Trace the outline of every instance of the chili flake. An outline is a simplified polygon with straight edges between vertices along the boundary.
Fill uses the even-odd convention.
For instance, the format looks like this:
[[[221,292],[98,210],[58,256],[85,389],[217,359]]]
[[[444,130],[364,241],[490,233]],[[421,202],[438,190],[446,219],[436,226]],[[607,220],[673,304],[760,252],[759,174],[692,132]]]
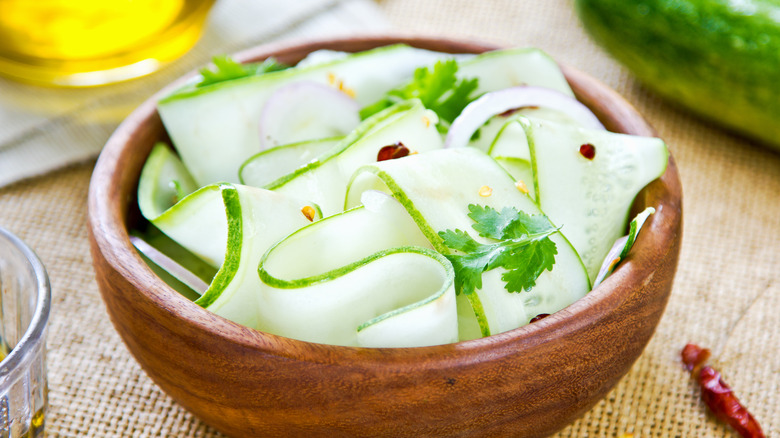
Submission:
[[[377,157],[378,162],[405,157],[410,154],[409,149],[400,141],[394,144],[382,147],[378,152]]]
[[[595,146],[589,143],[584,143],[586,144],[581,145],[579,149],[579,153],[585,158],[589,160],[593,160],[594,159],[596,154],[596,150]]]
[[[515,187],[521,192],[525,194],[529,194],[529,190],[527,186],[523,180],[519,180],[515,182]]]
[[[311,206],[307,205],[308,206],[304,206],[301,210],[302,214],[310,221],[313,222],[313,221],[315,217],[316,213],[315,209]]]

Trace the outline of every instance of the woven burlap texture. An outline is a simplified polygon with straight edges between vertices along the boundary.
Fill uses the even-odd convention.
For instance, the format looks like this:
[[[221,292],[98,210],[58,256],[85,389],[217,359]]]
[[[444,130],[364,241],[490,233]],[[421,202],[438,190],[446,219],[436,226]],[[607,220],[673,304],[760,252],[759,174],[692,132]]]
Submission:
[[[659,328],[642,356],[614,390],[583,417],[559,433],[557,437],[619,437],[627,433],[636,437],[729,437],[735,434],[707,414],[694,385],[679,363],[679,350],[689,341],[713,349],[713,362],[762,425],[768,437],[780,434],[780,261],[780,155],[724,131],[660,100],[632,79],[631,75],[591,42],[579,25],[569,0],[434,1],[383,0],[378,3],[398,30],[463,39],[473,39],[511,46],[540,46],[555,58],[591,74],[618,91],[639,109],[667,142],[679,166],[685,194],[684,243],[673,293]],[[0,223],[18,234],[37,250],[51,274],[54,300],[49,345],[50,408],[47,423],[48,436],[151,437],[210,437],[219,435],[173,402],[146,377],[114,332],[98,294],[88,250],[85,205],[91,165],[83,165],[0,190]]]

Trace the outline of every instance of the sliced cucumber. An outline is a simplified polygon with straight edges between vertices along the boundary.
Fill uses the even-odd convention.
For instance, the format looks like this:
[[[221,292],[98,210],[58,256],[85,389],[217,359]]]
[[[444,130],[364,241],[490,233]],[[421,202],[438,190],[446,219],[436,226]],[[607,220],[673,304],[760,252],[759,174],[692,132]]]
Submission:
[[[530,197],[535,200],[535,191],[532,167],[530,161],[514,157],[495,156],[497,157],[493,157],[496,161],[505,170],[515,179],[518,190],[527,192]]]
[[[511,113],[497,115],[492,117],[479,128],[468,142],[468,146],[473,147],[488,152],[492,145],[496,141],[496,137],[507,122],[518,116],[525,116],[531,118],[539,118],[552,121],[574,125],[579,125],[576,121],[564,113],[550,108],[542,107],[526,107],[511,111]],[[491,153],[491,156],[497,156],[497,153]]]
[[[223,184],[207,186],[186,197],[157,218],[147,218],[153,224],[183,247],[219,268],[207,290],[195,303],[219,315],[249,327],[257,328],[259,323],[258,302],[261,284],[256,271],[261,256],[271,245],[298,228],[311,222],[302,212],[302,208],[309,204],[266,190],[247,186]]]
[[[603,259],[613,242],[625,232],[630,207],[638,192],[650,182],[664,174],[668,159],[668,151],[663,141],[657,138],[632,136],[599,130],[589,130],[537,119],[518,118],[526,132],[531,154],[537,197],[540,207],[568,238],[579,253],[591,279],[595,279]]]
[[[517,121],[517,118],[510,118],[499,130],[487,152],[490,156],[495,157],[499,156],[506,157],[512,157],[530,162],[531,156],[524,126]]]
[[[506,121],[495,137],[493,142],[488,150],[488,154],[496,160],[518,183],[518,187],[521,191],[526,190],[531,198],[535,200],[536,196],[533,172],[530,159],[530,151],[523,126],[514,117]]]
[[[573,92],[556,62],[541,50],[532,48],[516,48],[487,52],[459,63],[458,77],[465,78],[479,77],[479,84],[476,94],[480,94],[522,85],[531,85],[553,89],[572,97]]]
[[[414,346],[447,343],[457,341],[457,315],[453,285],[454,275],[450,264],[443,256],[427,248],[429,243],[402,206],[386,195],[368,192],[363,206],[328,217],[295,232],[277,244],[266,253],[259,266],[259,276],[266,284],[260,312],[264,315],[263,330],[297,339],[338,345],[383,346]]]
[[[142,239],[151,246],[174,260],[184,268],[207,284],[211,282],[217,271],[217,269],[183,247],[162,232],[156,227],[149,223],[143,233],[132,233]]]
[[[378,151],[385,146],[401,143],[414,152],[421,152],[441,148],[442,140],[435,126],[437,121],[435,113],[424,108],[419,100],[415,99],[399,103],[367,119],[338,145],[320,158],[265,186],[286,195],[311,200],[319,205],[326,216],[342,211],[346,187],[350,177],[357,168],[364,164],[376,162]]]
[[[208,185],[189,195],[156,217],[147,215],[142,211],[147,220],[172,239],[214,268],[218,268],[223,264],[228,243],[228,217],[223,199],[223,191],[231,189],[231,185]]]
[[[506,116],[501,115],[492,117],[473,134],[468,143],[468,146],[481,150],[487,153],[494,142],[498,134],[508,120]]]
[[[181,161],[165,143],[156,143],[145,163],[139,180],[138,191],[139,208],[145,217],[157,217],[185,196],[197,190],[197,185]]]
[[[187,86],[160,100],[158,110],[177,151],[199,185],[224,181],[237,183],[239,166],[251,156],[261,151],[259,128],[260,113],[268,97],[279,87],[298,81],[311,81],[332,86],[354,95],[357,102],[362,106],[378,100],[387,91],[406,81],[417,67],[429,64],[452,55],[397,45],[375,49],[328,62],[233,80],[202,87]]]
[[[258,187],[264,187],[282,177],[308,164],[322,156],[340,142],[344,137],[335,137],[323,139],[307,141],[280,146],[261,152],[250,158],[240,167],[239,176],[242,184]]]
[[[511,206],[530,214],[542,213],[534,201],[515,186],[515,181],[490,157],[472,147],[428,152],[398,160],[386,161],[362,167],[356,173],[350,183],[346,199],[347,207],[359,204],[360,195],[367,190],[381,190],[394,195],[407,210],[436,250],[444,254],[453,253],[443,243],[437,232],[449,229],[472,230],[473,221],[467,216],[469,204],[485,205],[498,209]],[[499,333],[527,324],[531,313],[553,313],[585,295],[591,287],[586,271],[573,248],[559,232],[550,237],[555,242],[558,252],[553,270],[544,272],[530,293],[508,293],[500,282],[483,282],[483,288],[467,296],[483,336]],[[473,338],[474,321],[461,322],[462,339]],[[491,275],[501,275],[504,269],[496,269]],[[488,239],[473,235],[475,239],[488,243]],[[486,194],[484,187],[488,187],[490,193]]]

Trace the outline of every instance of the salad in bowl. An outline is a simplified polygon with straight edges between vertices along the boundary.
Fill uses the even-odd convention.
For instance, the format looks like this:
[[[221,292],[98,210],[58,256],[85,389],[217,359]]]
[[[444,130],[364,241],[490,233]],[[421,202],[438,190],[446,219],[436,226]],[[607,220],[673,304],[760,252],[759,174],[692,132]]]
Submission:
[[[115,329],[150,378],[187,410],[229,436],[546,436],[576,419],[607,394],[639,356],[657,326],[672,288],[682,231],[681,188],[674,160],[643,118],[615,92],[580,71],[557,64],[537,49],[498,49],[457,40],[394,37],[366,37],[258,47],[235,56],[243,65],[220,59],[211,67],[181,80],[152,97],[123,122],[105,146],[93,173],[89,197],[89,231],[97,282]]]
[[[172,144],[157,143],[144,167],[138,189],[139,209],[150,225],[145,232],[169,237],[151,240],[161,254],[191,254],[175,265],[162,261],[159,266],[175,277],[201,271],[206,287],[183,286],[198,305],[246,327],[310,342],[367,347],[411,347],[464,341],[512,330],[566,307],[590,291],[627,251],[652,206],[636,219],[633,236],[618,241],[627,231],[630,207],[640,190],[664,173],[669,155],[661,139],[608,132],[587,107],[578,101],[560,69],[550,57],[536,49],[503,49],[475,55],[442,53],[399,44],[356,53],[315,51],[295,66],[283,66],[272,59],[244,66],[228,58],[215,58],[215,66],[160,100],[157,107]]]

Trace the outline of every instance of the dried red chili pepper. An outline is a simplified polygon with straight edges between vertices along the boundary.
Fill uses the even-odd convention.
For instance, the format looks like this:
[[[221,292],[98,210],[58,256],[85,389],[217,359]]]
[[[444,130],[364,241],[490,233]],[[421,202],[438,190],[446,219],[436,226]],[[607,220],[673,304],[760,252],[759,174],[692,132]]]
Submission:
[[[758,423],[736,397],[731,389],[722,379],[720,374],[710,366],[702,366],[710,355],[710,351],[689,343],[682,351],[682,360],[686,367],[698,381],[701,389],[701,398],[715,416],[728,424],[744,438],[766,438]]]
[[[697,372],[700,367],[706,362],[710,355],[710,350],[699,347],[693,344],[687,344],[682,351],[682,360],[685,365],[687,370],[690,371]]]
[[[377,162],[393,159],[401,158],[407,156],[410,152],[408,148],[401,142],[398,142],[394,144],[382,147],[378,152],[377,157]]]

